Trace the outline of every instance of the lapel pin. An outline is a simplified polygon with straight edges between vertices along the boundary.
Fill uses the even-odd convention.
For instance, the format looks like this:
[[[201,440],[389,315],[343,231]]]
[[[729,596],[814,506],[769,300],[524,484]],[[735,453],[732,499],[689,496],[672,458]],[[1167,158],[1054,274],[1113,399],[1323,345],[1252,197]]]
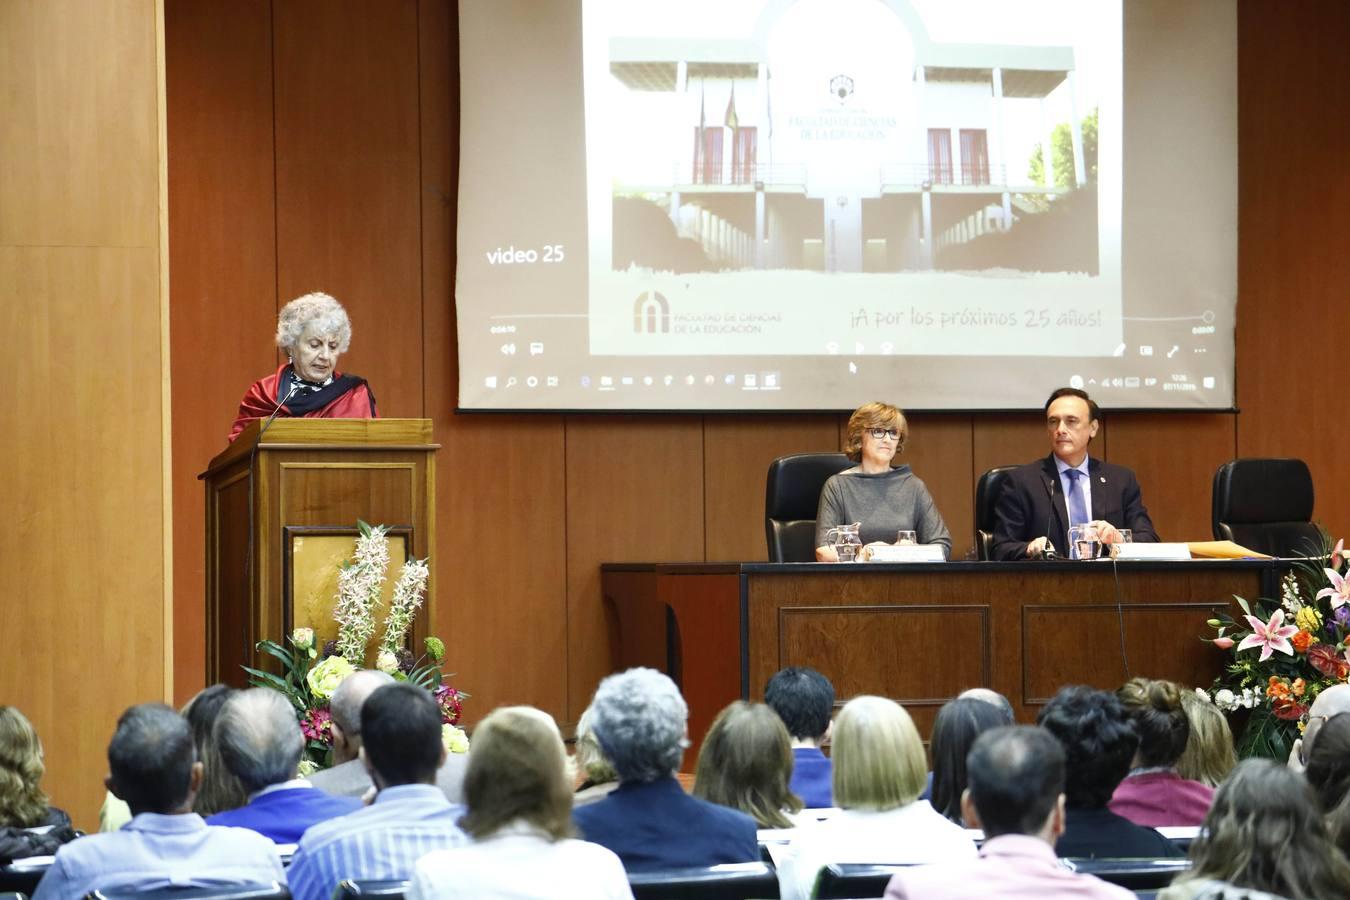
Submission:
[[[1106,483],[1106,480],[1104,476],[1101,476],[1099,479],[1101,483]]]

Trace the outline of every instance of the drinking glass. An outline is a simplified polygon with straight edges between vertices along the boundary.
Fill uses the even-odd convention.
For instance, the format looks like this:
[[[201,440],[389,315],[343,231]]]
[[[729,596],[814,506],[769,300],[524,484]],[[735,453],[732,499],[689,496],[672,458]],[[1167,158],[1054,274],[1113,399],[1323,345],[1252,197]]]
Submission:
[[[897,539],[895,543],[899,545],[913,544],[917,544],[917,536],[915,531],[911,530],[899,530],[897,533]]]
[[[1097,528],[1093,524],[1072,525],[1069,530],[1069,537],[1071,545],[1075,552],[1075,559],[1095,559],[1099,554],[1101,545]]]

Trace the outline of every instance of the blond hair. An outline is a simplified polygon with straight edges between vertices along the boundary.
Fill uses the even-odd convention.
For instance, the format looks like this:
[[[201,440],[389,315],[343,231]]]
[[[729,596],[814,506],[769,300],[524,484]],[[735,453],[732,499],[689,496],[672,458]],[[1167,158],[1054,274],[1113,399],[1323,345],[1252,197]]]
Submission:
[[[548,714],[529,706],[499,707],[481,721],[473,732],[474,744],[464,781],[464,796],[468,811],[460,821],[462,829],[475,839],[485,838],[513,821],[522,820],[540,829],[555,841],[572,836],[572,794],[566,754],[557,725]]]
[[[1202,699],[1193,692],[1188,691],[1181,694],[1181,704],[1191,726],[1185,749],[1176,764],[1177,772],[1181,777],[1203,783],[1211,787],[1218,787],[1238,763],[1232,732],[1224,715],[1213,702]]]
[[[863,437],[864,432],[871,428],[894,428],[898,434],[896,452],[896,458],[904,451],[909,434],[908,425],[903,412],[895,406],[880,402],[870,402],[858,408],[850,417],[846,428],[845,453],[849,459],[856,463],[861,461]],[[900,465],[893,460],[893,465]]]
[[[848,701],[835,719],[832,735],[832,785],[834,801],[841,808],[882,811],[903,807],[915,801],[926,787],[927,767],[922,742],[910,716],[900,704],[886,698],[863,695]]]
[[[38,784],[45,771],[40,743],[35,731],[24,715],[16,707],[0,706],[0,825],[24,828],[36,826],[42,822],[48,812],[48,798]]]

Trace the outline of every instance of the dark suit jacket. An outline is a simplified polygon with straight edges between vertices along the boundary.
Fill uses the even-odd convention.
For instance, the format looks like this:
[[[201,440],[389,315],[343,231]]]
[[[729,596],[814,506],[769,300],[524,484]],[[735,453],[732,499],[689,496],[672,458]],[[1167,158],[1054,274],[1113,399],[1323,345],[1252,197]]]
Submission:
[[[1062,479],[1052,456],[1017,468],[1010,473],[997,503],[993,535],[993,558],[1001,560],[1024,559],[1027,543],[1047,533],[1060,556],[1067,557],[1069,547],[1067,533],[1069,522]],[[1106,521],[1118,528],[1130,528],[1135,542],[1157,542],[1159,538],[1142,502],[1140,489],[1134,474],[1130,469],[1089,457],[1089,473],[1091,481],[1091,519]]]
[[[760,861],[756,820],[741,812],[688,795],[673,776],[650,783],[625,782],[601,800],[573,810],[573,819],[585,840],[605,846],[620,857],[628,873]]]
[[[1056,843],[1056,855],[1066,858],[1164,858],[1185,856],[1179,848],[1156,830],[1137,825],[1113,813],[1107,808],[1093,809],[1067,808],[1065,818],[1065,830]]]

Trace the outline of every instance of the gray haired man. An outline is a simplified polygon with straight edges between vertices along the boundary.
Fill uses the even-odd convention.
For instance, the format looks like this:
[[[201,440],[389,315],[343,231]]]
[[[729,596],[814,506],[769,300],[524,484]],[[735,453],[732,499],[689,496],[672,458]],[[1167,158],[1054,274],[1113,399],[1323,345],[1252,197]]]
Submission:
[[[352,812],[361,805],[358,799],[329,795],[296,775],[305,742],[292,705],[282,694],[270,688],[255,688],[237,693],[226,702],[214,724],[214,738],[225,767],[238,778],[250,798],[242,808],[220,812],[207,819],[208,824],[240,827],[252,829],[280,844],[296,844],[310,825]]]

